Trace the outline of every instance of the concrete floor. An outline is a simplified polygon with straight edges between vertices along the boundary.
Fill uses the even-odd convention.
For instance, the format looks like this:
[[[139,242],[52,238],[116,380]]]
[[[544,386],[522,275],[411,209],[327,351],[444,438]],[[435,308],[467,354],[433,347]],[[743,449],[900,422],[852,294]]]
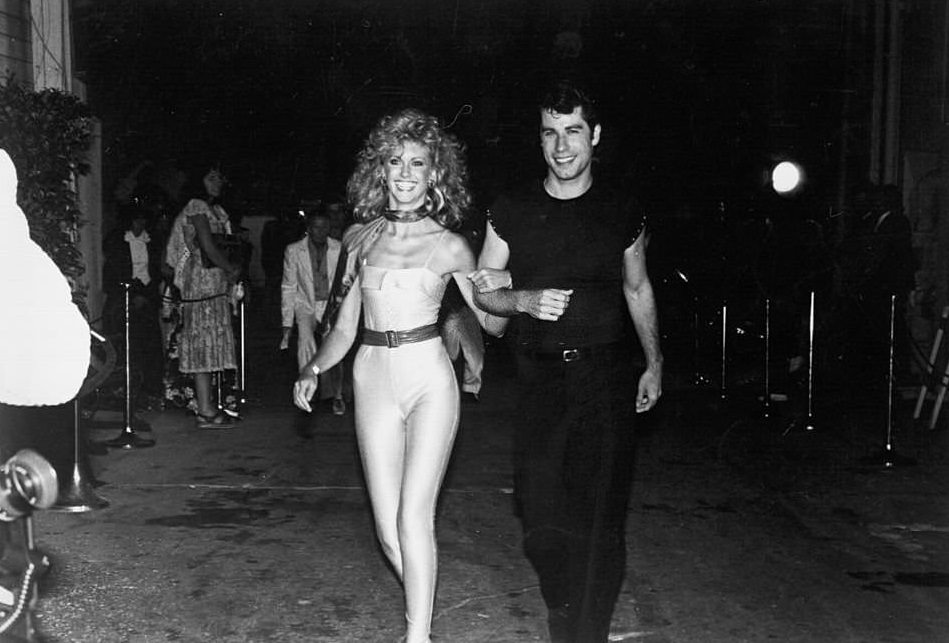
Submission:
[[[932,432],[911,427],[900,408],[895,444],[901,454],[917,458],[916,466],[885,469],[862,461],[881,447],[886,418],[871,412],[840,412],[810,433],[782,418],[767,422],[753,406],[720,402],[714,392],[676,387],[671,380],[666,395],[644,429],[629,517],[629,560],[626,583],[614,617],[614,640],[654,642],[867,641],[919,642],[949,641],[949,441],[945,428]],[[317,434],[308,440],[295,430],[287,370],[276,358],[264,356],[247,375],[250,399],[238,428],[226,431],[199,431],[181,409],[144,413],[157,446],[89,457],[99,494],[109,507],[87,512],[37,511],[33,517],[37,546],[53,560],[52,568],[41,580],[36,623],[48,642],[272,641],[291,642],[397,641],[402,632],[401,592],[376,545],[355,450],[351,412],[339,418],[322,409],[312,419]],[[432,639],[445,643],[509,643],[546,640],[544,609],[533,573],[521,553],[519,526],[513,515],[507,417],[514,404],[512,375],[502,349],[490,350],[482,402],[463,407],[462,427],[439,508],[437,524],[441,567]],[[93,441],[115,437],[115,428],[91,430]]]

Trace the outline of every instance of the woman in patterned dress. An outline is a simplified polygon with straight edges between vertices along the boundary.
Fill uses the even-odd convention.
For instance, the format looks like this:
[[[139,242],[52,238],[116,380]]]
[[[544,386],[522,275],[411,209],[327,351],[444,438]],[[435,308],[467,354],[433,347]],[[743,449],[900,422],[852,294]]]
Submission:
[[[167,263],[174,269],[174,282],[181,292],[181,330],[178,336],[178,355],[180,372],[193,375],[197,426],[201,428],[231,428],[235,424],[223,413],[219,412],[212,398],[211,373],[236,368],[235,343],[230,315],[229,295],[240,274],[240,264],[232,262],[214,242],[212,235],[231,233],[228,214],[219,203],[226,179],[216,166],[206,164],[196,175],[200,180],[190,199],[175,220],[168,243]]]

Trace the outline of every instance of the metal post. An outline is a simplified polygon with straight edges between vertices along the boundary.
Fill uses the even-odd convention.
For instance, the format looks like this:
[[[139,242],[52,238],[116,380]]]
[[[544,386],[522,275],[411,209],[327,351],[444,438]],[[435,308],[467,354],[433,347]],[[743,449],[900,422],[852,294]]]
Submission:
[[[726,399],[726,375],[727,331],[727,302],[723,302],[722,307],[722,326],[721,349],[721,374],[720,393],[722,401]]]
[[[130,302],[129,295],[130,283],[126,282],[122,284],[124,288],[125,342],[125,426],[122,432],[118,437],[105,441],[104,444],[109,447],[126,449],[150,447],[155,445],[155,440],[143,438],[137,435],[132,425],[131,382],[131,371],[130,367],[131,361],[130,338]]]
[[[813,397],[814,354],[815,303],[815,292],[811,290],[810,297],[809,326],[808,367],[807,404],[807,422],[805,426],[806,430],[810,431],[814,430]]]
[[[246,344],[245,306],[245,300],[242,295],[239,301],[240,319],[240,394],[239,404],[243,405],[246,401],[246,352],[245,348]]]
[[[899,455],[893,448],[893,412],[894,386],[895,336],[896,294],[891,294],[890,299],[889,350],[888,361],[888,370],[886,436],[885,444],[881,452],[875,455],[862,458],[860,462],[867,465],[881,466],[887,470],[897,466],[911,466],[916,464],[915,459]]]
[[[771,394],[770,389],[770,298],[765,298],[765,327],[764,340],[765,344],[764,351],[765,356],[764,371],[764,409],[763,414],[765,418],[769,418],[771,409],[770,402],[770,398]]]
[[[886,437],[884,466],[889,467],[893,467],[892,448],[892,425],[893,403],[894,381],[894,354],[895,332],[895,307],[896,295],[892,293],[890,304],[889,342],[888,365],[887,409],[886,428]]]
[[[85,512],[109,506],[109,502],[100,496],[94,491],[92,483],[86,477],[87,467],[82,466],[81,455],[81,412],[79,399],[77,396],[74,400],[74,440],[72,476],[68,488],[60,492],[56,503],[50,509],[71,513]]]

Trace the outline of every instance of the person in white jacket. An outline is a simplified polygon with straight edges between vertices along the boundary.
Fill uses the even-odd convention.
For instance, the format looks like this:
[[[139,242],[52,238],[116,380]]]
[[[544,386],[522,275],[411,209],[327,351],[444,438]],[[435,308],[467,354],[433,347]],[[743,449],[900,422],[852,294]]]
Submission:
[[[303,368],[315,354],[320,340],[317,336],[327,305],[340,253],[341,243],[328,235],[332,225],[330,217],[318,210],[307,213],[307,233],[304,238],[287,246],[284,255],[281,295],[282,336],[280,349],[287,350],[293,325],[295,320],[298,334],[297,347],[297,359],[299,367]],[[342,364],[320,375],[321,380],[319,389],[324,399],[332,398],[333,414],[344,415],[346,407],[343,397]]]

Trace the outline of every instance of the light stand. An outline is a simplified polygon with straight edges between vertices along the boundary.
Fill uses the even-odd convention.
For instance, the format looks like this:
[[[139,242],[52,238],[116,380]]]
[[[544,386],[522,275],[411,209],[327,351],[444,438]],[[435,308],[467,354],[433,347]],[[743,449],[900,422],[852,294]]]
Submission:
[[[888,371],[886,432],[885,446],[880,453],[861,460],[861,464],[881,466],[888,469],[900,465],[904,466],[916,464],[915,460],[897,454],[893,449],[892,438],[894,386],[894,356],[895,334],[895,314],[896,294],[890,294],[890,313]]]
[[[109,506],[109,502],[97,494],[93,489],[93,485],[87,477],[88,465],[81,458],[81,411],[78,396],[74,401],[74,443],[72,476],[69,483],[69,487],[60,492],[56,503],[52,506],[51,510],[73,513],[85,512],[104,508]]]
[[[129,293],[130,283],[123,283],[124,290],[125,322],[125,406],[124,413],[125,427],[118,437],[103,442],[107,446],[113,448],[121,448],[126,449],[151,447],[155,445],[155,440],[143,438],[137,435],[132,425],[131,379],[130,322],[130,308]]]

